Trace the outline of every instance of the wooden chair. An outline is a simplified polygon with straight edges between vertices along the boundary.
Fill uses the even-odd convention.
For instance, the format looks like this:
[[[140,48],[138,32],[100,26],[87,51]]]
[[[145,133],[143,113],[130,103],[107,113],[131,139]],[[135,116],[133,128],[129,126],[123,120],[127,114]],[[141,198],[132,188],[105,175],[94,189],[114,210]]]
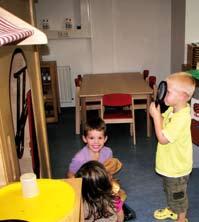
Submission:
[[[127,94],[116,93],[114,94],[107,94],[102,97],[101,102],[101,118],[104,120],[106,124],[110,124],[129,123],[130,125],[130,133],[132,137],[133,135],[133,140],[134,146],[136,143],[135,127],[134,108],[134,101],[131,95]],[[127,107],[129,108],[127,109],[123,109]]]
[[[148,84],[153,90],[152,99],[155,100],[157,93],[156,77],[157,76],[148,76],[146,79],[146,81]],[[145,99],[139,99],[134,101],[135,110],[144,109],[148,108],[147,107],[147,100]]]
[[[156,80],[156,76],[149,76],[146,80],[151,88],[153,89],[152,99],[155,100],[157,93],[157,87]]]
[[[80,134],[81,118],[81,106],[79,94],[80,88],[82,82],[82,78],[81,75],[78,75],[78,77],[74,79],[75,83],[75,124],[76,134]],[[98,110],[100,112],[101,106],[100,105],[100,99],[98,98],[94,99],[90,98],[87,98],[86,101],[86,110]],[[99,112],[99,117],[100,115],[100,113]]]
[[[143,77],[145,81],[146,79],[147,77],[148,79],[149,74],[149,70],[143,70]]]

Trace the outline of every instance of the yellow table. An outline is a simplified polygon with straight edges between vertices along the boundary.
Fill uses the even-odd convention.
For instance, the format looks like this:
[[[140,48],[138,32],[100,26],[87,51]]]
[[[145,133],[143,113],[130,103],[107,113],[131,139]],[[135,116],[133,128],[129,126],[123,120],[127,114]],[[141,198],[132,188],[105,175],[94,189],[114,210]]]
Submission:
[[[24,198],[22,195],[22,190],[21,183],[17,182],[6,186],[0,189],[0,219],[17,219],[26,220],[32,222],[59,222],[65,221],[75,222],[80,220],[78,219],[74,219],[74,212],[78,206],[80,211],[80,200],[81,196],[78,194],[82,194],[81,193],[81,180],[78,186],[79,186],[80,190],[76,191],[71,185],[74,184],[74,180],[67,183],[67,180],[64,181],[62,180],[42,179],[38,179],[37,181],[39,189],[39,195],[35,197],[31,198]],[[79,218],[80,214],[76,217]]]

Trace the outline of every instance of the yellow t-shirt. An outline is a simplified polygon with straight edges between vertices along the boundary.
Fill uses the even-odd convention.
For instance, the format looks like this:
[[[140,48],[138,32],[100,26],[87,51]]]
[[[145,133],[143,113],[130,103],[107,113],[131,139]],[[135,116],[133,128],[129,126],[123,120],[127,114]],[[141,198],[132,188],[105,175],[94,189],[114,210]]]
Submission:
[[[163,145],[158,143],[156,155],[156,172],[162,175],[169,177],[179,177],[187,175],[191,172],[192,168],[193,160],[192,155],[192,143],[190,127],[191,122],[190,107],[187,103],[187,106],[181,110],[173,114],[173,108],[169,107],[167,111],[163,115],[164,120],[163,121],[163,131],[164,136],[168,139],[169,143]]]

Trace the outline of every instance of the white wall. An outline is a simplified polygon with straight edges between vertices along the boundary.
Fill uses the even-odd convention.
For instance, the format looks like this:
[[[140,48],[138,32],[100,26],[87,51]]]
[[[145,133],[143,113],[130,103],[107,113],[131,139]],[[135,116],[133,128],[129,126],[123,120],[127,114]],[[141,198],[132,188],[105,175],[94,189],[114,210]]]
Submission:
[[[185,51],[187,52],[187,44],[194,42],[199,42],[199,29],[198,27],[199,15],[198,11],[199,7],[199,1],[197,0],[186,0],[186,15],[185,32]],[[186,52],[185,54],[185,64],[187,60],[187,54]]]
[[[72,93],[74,98],[74,83],[73,79],[79,74],[90,73],[92,72],[91,64],[91,43],[90,39],[83,38],[81,39],[77,39],[55,40],[49,40],[48,49],[41,47],[42,51],[45,51],[45,56],[42,56],[44,60],[53,60],[57,61],[57,65],[60,66],[70,65],[71,69],[72,77],[72,83],[71,81],[73,91]],[[64,30],[64,22],[65,18],[72,18],[73,25],[80,25],[80,18],[76,15],[80,14],[79,7],[75,6],[80,2],[77,0],[59,0],[59,4],[53,0],[39,0],[37,4],[35,4],[36,8],[37,23],[41,28],[41,21],[46,18],[48,18],[49,22],[50,29],[55,30]],[[74,105],[74,100],[73,102],[69,105]]]
[[[38,0],[38,3],[35,4],[36,8],[36,13],[38,24],[41,28],[42,26],[42,20],[44,19],[48,19],[50,27],[50,29],[62,29],[65,27],[65,23],[64,23],[66,18],[72,18],[72,20],[74,25],[79,25],[80,23],[80,16],[79,18],[80,12],[80,8],[79,1],[81,0],[57,0],[59,1],[51,0]]]
[[[186,0],[186,19],[185,36],[185,43],[188,43],[186,44],[193,42],[199,42],[199,30],[198,26],[199,16],[198,9],[199,11],[199,1],[197,0]]]
[[[158,75],[161,79],[170,72],[170,47],[171,25],[171,1],[151,0],[152,1],[140,0],[124,0],[126,1],[116,0],[111,1],[103,0],[93,0],[91,5],[92,27],[93,34],[92,43],[93,73],[111,71],[115,72],[120,71],[141,71],[144,69],[150,69],[152,73]]]
[[[185,13],[186,9],[185,4],[186,6],[186,0],[172,0],[172,13],[171,18],[172,16],[171,29],[171,73],[178,72],[182,70],[182,64],[184,63],[185,39]]]
[[[121,0],[90,0],[92,39],[77,39],[55,40],[50,40],[49,43],[50,54],[44,57],[45,60],[55,59],[58,65],[70,65],[73,75],[88,73],[112,72],[127,71],[141,71],[144,69],[150,69],[151,73],[157,75],[159,80],[164,79],[170,72],[170,68],[171,64],[170,60],[171,34],[171,0]],[[59,0],[59,4],[53,0],[39,0],[36,6],[36,12],[39,24],[42,18],[48,18],[51,28],[60,30],[63,26],[63,21],[65,17],[73,17],[75,13],[72,13],[76,10],[74,7],[73,0]]]

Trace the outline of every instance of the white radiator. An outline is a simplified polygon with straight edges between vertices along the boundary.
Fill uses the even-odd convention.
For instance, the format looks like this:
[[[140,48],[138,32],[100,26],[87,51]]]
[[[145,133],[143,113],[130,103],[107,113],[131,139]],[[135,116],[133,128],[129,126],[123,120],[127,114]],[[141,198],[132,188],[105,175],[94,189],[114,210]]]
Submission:
[[[60,99],[60,103],[61,107],[64,107],[71,106],[73,101],[72,90],[71,74],[71,70],[70,66],[57,66],[58,78],[59,91]]]

